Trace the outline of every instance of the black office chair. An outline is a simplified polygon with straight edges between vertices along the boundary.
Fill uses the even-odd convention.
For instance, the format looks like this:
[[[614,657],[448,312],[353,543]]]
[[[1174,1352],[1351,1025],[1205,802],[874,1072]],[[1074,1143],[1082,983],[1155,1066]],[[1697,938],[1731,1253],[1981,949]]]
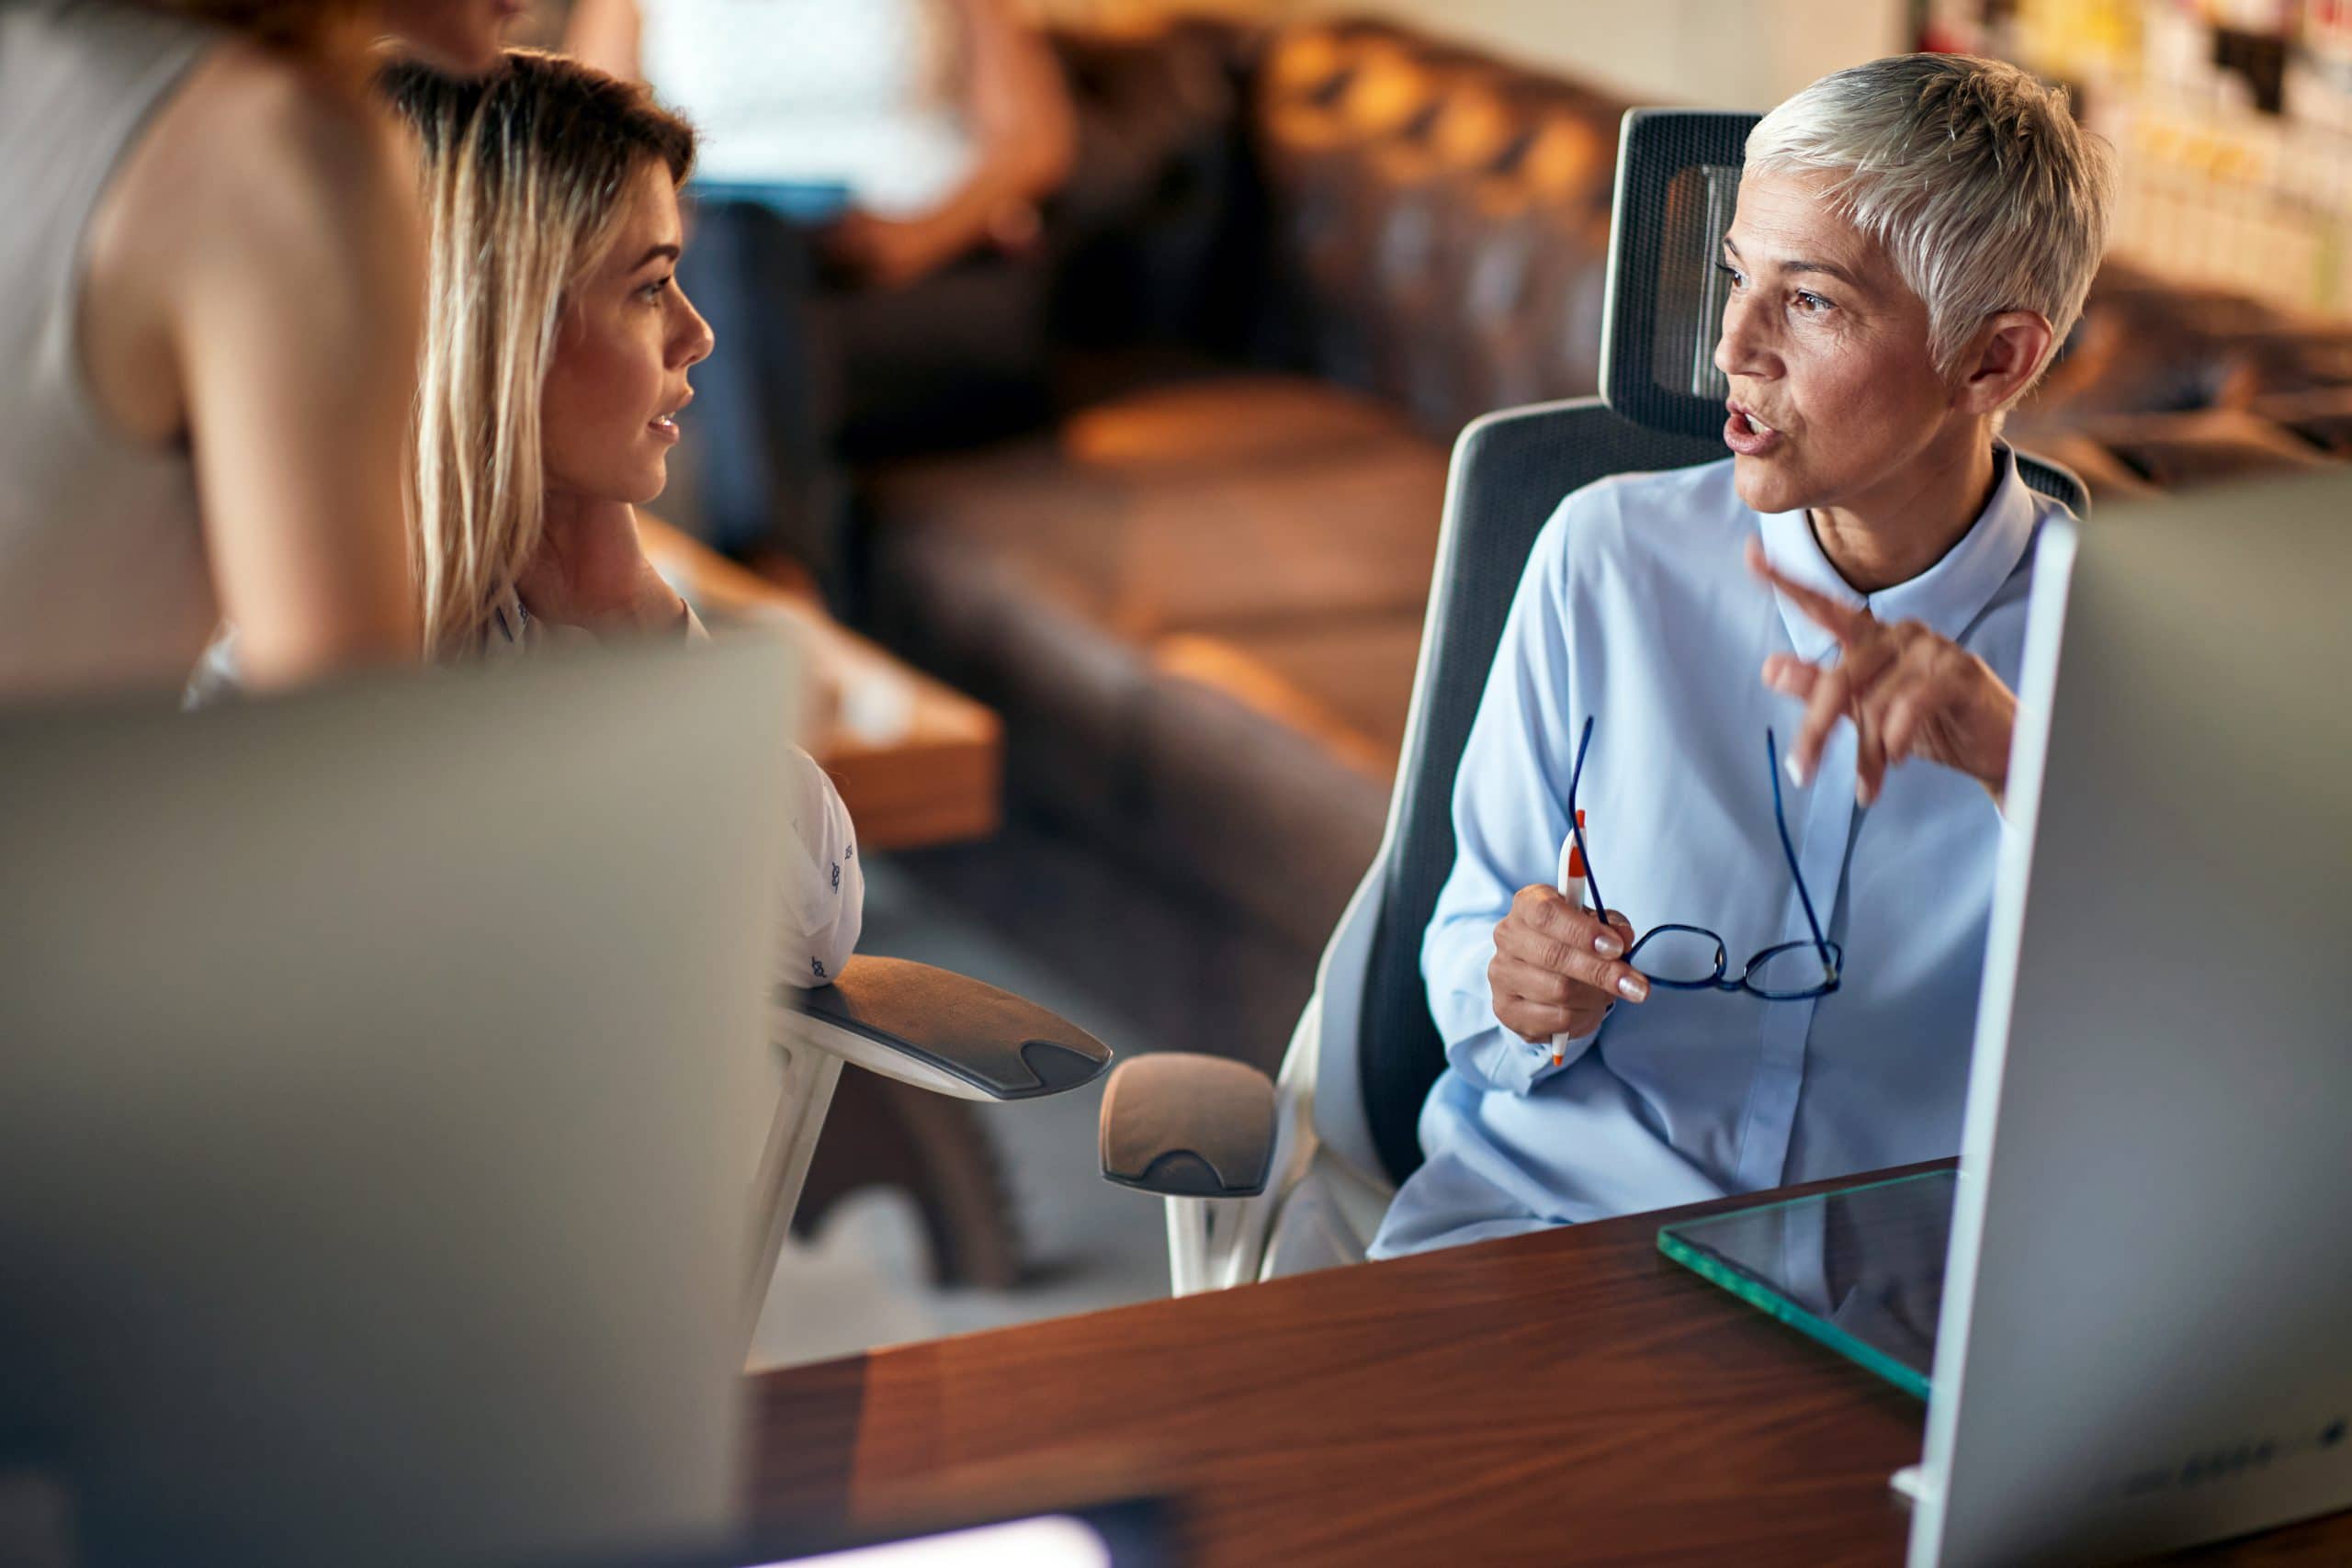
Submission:
[[[1450,805],[1459,762],[1529,551],[1563,496],[1601,477],[1720,461],[1726,382],[1711,362],[1726,283],[1713,263],[1734,210],[1747,135],[1757,115],[1639,108],[1626,114],[1621,137],[1599,397],[1505,411],[1475,421],[1456,442],[1412,703],[1384,843],[1332,938],[1277,1081],[1235,1061],[1180,1054],[1136,1058],[1111,1076],[1100,1131],[1104,1176],[1169,1198],[1172,1288],[1178,1294],[1359,1260],[1396,1188],[1421,1162],[1416,1122],[1445,1061],[1418,965],[1422,935],[1456,855]],[[2082,513],[2086,492],[2068,470],[2019,454],[2025,482]]]

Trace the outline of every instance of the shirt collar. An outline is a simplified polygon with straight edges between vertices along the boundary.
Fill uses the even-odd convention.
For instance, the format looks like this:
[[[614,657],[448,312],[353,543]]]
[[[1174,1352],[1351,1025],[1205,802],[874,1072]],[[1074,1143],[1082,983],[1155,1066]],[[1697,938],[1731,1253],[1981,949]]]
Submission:
[[[1758,517],[1767,557],[1777,570],[1843,604],[1866,606],[1883,623],[1917,619],[1947,639],[1958,642],[2017,567],[2031,544],[2041,509],[2019,476],[2013,451],[2004,443],[1996,443],[1996,482],[1988,503],[1968,533],[1924,573],[1866,597],[1848,585],[1821,551],[1804,509]],[[1775,597],[1793,649],[1808,661],[1823,661],[1836,650],[1837,640],[1777,592]]]
[[[500,645],[521,645],[532,640],[536,628],[516,591],[510,584],[492,604],[492,614],[483,629],[483,640],[486,648]]]

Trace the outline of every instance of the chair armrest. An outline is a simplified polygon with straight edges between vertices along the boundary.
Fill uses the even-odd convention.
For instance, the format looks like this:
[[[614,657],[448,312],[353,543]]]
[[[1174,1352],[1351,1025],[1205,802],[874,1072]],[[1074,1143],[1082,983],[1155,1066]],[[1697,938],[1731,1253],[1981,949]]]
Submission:
[[[1109,1181],[1170,1197],[1245,1198],[1262,1192],[1270,1174],[1276,1130],[1276,1096],[1273,1083],[1261,1069],[1231,1059],[1185,1053],[1161,1053],[1130,1059],[1114,1071],[1107,1084],[1100,1122],[1101,1168]]]
[[[963,1099],[1009,1100],[1052,1095],[1090,1083],[1109,1066],[1113,1054],[1100,1040],[1046,1009],[980,981],[920,963],[858,955],[847,963],[833,984],[802,993],[801,1033],[811,1044],[876,1073]]]

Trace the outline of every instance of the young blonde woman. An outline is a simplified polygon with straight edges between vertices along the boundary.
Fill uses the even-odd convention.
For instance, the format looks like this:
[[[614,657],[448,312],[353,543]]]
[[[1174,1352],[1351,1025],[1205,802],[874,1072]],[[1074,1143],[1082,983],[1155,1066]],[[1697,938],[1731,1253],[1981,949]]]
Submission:
[[[384,32],[453,69],[486,69],[497,60],[498,28],[520,0],[10,0],[0,7],[0,701],[130,688],[174,694],[219,620],[237,622],[242,677],[252,686],[285,685],[358,662],[414,659],[418,641],[397,493],[417,338],[422,259],[416,203],[392,126],[367,92],[370,44]]]
[[[640,89],[557,55],[510,50],[500,69],[481,79],[457,78],[412,62],[390,68],[381,84],[418,136],[429,231],[424,350],[417,404],[411,532],[428,656],[444,662],[509,656],[561,637],[704,635],[687,606],[650,565],[639,542],[634,508],[662,492],[692,368],[713,349],[711,332],[673,280],[684,243],[676,192],[693,163],[694,132]],[[851,953],[860,927],[863,881],[847,812],[821,769],[797,756],[791,816],[804,863],[788,868],[786,979],[803,987],[825,984]]]

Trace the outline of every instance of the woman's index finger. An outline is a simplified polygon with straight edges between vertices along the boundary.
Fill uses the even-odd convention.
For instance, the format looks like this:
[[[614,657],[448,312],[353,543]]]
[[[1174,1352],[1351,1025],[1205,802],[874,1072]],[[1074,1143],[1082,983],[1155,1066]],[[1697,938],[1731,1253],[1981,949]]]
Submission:
[[[1759,540],[1751,537],[1747,547],[1748,565],[1756,574],[1794,602],[1801,611],[1843,643],[1849,644],[1863,635],[1871,619],[1867,608],[1848,605],[1814,588],[1794,581],[1771,566]]]

